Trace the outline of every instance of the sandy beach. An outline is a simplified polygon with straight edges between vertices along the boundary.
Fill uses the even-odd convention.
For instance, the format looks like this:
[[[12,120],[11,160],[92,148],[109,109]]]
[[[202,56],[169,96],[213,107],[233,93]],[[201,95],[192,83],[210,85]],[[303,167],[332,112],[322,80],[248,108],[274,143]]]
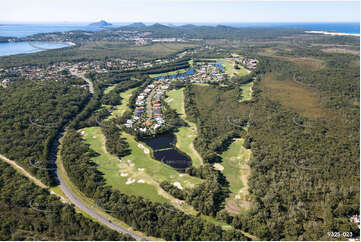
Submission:
[[[305,33],[323,34],[327,35],[338,36],[355,36],[360,37],[360,34],[344,33],[331,32],[323,31],[305,31]]]

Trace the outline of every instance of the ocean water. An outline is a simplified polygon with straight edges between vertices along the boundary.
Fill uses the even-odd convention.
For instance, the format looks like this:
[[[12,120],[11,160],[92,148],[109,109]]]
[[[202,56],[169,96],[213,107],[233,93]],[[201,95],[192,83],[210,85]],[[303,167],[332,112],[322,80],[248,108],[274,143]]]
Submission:
[[[13,42],[11,43],[0,43],[0,56],[6,56],[20,54],[25,54],[38,52],[46,50],[61,48],[67,47],[71,45],[65,43],[45,42],[31,42],[33,43],[25,42]]]
[[[333,31],[341,33],[347,33],[360,34],[360,25],[359,21],[354,23],[226,23],[222,25],[226,25],[234,27],[269,27],[274,28],[278,27],[287,28],[301,28],[306,30],[321,31]]]
[[[101,30],[101,28],[92,26],[82,25],[65,25],[43,24],[1,24],[0,22],[0,36],[13,37],[24,37],[35,34],[39,33],[62,32],[76,30],[85,30],[94,31]]]
[[[102,28],[86,25],[88,24],[66,24],[68,25],[60,24],[0,24],[0,36],[15,37],[24,37],[39,33],[62,32],[76,30],[82,30],[95,31],[102,30]],[[353,33],[360,34],[360,22],[355,23],[206,23],[193,23],[196,25],[203,25],[214,26],[220,24],[235,27],[265,27],[274,28],[278,27],[291,28],[300,28],[308,30],[335,31],[341,33]],[[5,56],[26,53],[32,53],[42,51],[46,49],[51,49],[60,48],[68,46],[67,44],[46,42],[38,43],[35,47],[26,42],[19,42],[17,43],[0,43],[0,56]],[[126,25],[127,23],[116,24],[112,27],[117,27],[122,25]],[[176,25],[178,26],[186,23],[177,23],[171,25]],[[40,47],[42,48],[36,48],[36,46]]]

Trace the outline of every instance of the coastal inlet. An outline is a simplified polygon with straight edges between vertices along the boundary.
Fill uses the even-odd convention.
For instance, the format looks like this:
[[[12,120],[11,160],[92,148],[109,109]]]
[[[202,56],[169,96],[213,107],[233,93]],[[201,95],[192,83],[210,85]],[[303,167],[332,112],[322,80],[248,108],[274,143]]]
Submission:
[[[21,54],[26,54],[39,52],[49,50],[56,49],[73,46],[75,44],[71,43],[48,42],[38,41],[32,41],[30,42],[16,42],[0,43],[0,56],[7,56]]]

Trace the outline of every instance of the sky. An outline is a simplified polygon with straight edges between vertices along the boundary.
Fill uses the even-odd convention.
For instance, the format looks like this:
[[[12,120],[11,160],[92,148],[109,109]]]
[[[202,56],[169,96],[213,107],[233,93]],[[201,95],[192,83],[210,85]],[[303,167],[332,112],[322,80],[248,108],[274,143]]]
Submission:
[[[155,23],[153,22],[168,23],[215,23],[248,22],[360,22],[360,1],[349,2],[341,1],[305,1],[301,2],[291,1],[281,1],[277,2],[271,1],[212,0],[92,0],[0,0],[0,23],[23,22],[94,22],[103,19],[109,22],[115,23],[136,22]]]

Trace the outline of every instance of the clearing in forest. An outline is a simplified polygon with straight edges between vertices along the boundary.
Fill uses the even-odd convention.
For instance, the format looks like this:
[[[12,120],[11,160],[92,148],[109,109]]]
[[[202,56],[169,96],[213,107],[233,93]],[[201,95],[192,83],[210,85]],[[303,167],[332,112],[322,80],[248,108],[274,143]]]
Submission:
[[[187,120],[185,111],[184,106],[184,94],[183,92],[184,88],[180,88],[182,89],[168,91],[167,94],[170,100],[168,104],[171,108],[177,111],[180,116],[189,126],[187,127],[180,127],[178,132],[175,133],[177,140],[176,147],[180,150],[186,153],[192,160],[192,164],[194,167],[198,167],[203,163],[203,159],[195,149],[193,143],[194,140],[197,136],[197,129],[196,124]]]
[[[107,120],[111,119],[115,117],[121,117],[125,112],[129,110],[128,103],[129,105],[129,100],[132,95],[132,93],[138,88],[131,88],[124,92],[120,93],[121,100],[121,104],[116,106],[115,105],[111,115],[107,118]]]
[[[290,108],[299,113],[303,116],[310,118],[319,118],[324,117],[325,113],[325,109],[321,106],[321,98],[318,92],[313,88],[305,86],[290,80],[279,80],[272,74],[270,74],[261,82],[260,87],[263,91],[265,96],[275,101],[279,101],[283,106]]]
[[[248,191],[248,187],[247,183],[248,177],[250,172],[248,162],[250,158],[251,154],[251,150],[243,147],[244,139],[240,137],[239,139],[235,139],[233,143],[229,146],[228,150],[224,151],[221,156],[223,161],[220,165],[224,168],[222,172],[225,176],[230,185],[230,189],[231,193],[229,198],[226,201],[226,208],[228,212],[235,213],[239,213],[242,208],[248,208],[249,204],[246,198]]]
[[[253,82],[251,82],[249,83],[240,85],[241,91],[241,98],[240,102],[244,101],[248,101],[252,99],[252,92]]]

